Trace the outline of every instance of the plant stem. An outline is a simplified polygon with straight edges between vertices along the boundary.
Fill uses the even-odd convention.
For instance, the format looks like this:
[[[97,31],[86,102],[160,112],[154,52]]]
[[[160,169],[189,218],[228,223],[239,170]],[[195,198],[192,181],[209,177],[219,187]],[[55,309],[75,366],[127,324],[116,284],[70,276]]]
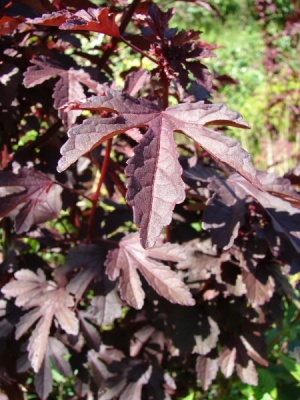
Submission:
[[[163,72],[162,83],[162,87],[164,88],[163,93],[163,100],[162,98],[163,105],[163,109],[166,109],[168,107],[169,101],[168,96],[169,98],[169,81],[167,77],[166,77],[164,73]]]
[[[126,39],[121,36],[121,38],[120,38],[127,46],[131,48],[138,53],[152,61],[153,63],[158,64],[158,61],[134,45],[126,40]]]
[[[64,189],[75,194],[79,197],[80,196],[91,202],[93,202],[93,199],[75,190],[60,182],[56,181],[53,182],[53,183],[58,185],[62,187]]]
[[[85,242],[87,243],[90,242],[92,234],[92,228],[96,209],[101,188],[103,182],[106,174],[109,161],[110,157],[110,154],[112,146],[112,139],[109,139],[107,142],[104,159],[103,162],[98,183],[97,188],[93,197],[91,198],[92,204],[89,220],[88,226],[87,235]]]

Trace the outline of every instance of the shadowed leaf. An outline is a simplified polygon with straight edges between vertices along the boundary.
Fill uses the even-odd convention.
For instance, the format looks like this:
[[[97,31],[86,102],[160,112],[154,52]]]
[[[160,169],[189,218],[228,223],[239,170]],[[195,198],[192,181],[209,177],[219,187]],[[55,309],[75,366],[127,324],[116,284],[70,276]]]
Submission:
[[[17,175],[10,172],[0,171],[0,188],[1,192],[0,203],[0,218],[15,210],[16,212],[15,229],[17,233],[22,233],[28,231],[32,225],[50,220],[58,216],[62,207],[61,194],[62,188],[56,184],[44,174],[36,170],[32,169],[23,168]]]

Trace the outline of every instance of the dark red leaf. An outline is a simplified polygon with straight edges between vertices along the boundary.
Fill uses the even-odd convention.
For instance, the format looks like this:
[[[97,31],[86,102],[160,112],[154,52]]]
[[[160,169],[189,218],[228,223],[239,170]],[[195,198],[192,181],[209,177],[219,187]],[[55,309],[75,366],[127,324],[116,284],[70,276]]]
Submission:
[[[41,367],[38,372],[34,374],[34,384],[36,391],[41,400],[46,400],[49,395],[52,391],[53,382],[52,377],[51,366],[49,356],[46,356],[43,361]]]
[[[42,83],[46,80],[58,75],[60,78],[55,85],[53,94],[54,102],[54,108],[58,109],[59,116],[63,120],[64,124],[67,128],[74,124],[75,120],[80,113],[77,109],[67,113],[61,108],[66,103],[85,98],[84,90],[82,84],[98,94],[102,93],[103,89],[102,85],[92,79],[89,74],[82,69],[75,69],[71,68],[67,69],[64,65],[43,57],[32,60],[33,66],[29,67],[24,74],[24,86],[28,88],[35,86]]]
[[[134,216],[134,221],[141,229],[142,246],[147,247],[153,246],[163,227],[171,221],[173,207],[184,200],[184,184],[180,176],[182,170],[178,162],[178,156],[172,133],[177,130],[181,131],[193,139],[216,158],[232,167],[256,185],[261,186],[256,177],[256,171],[251,163],[249,154],[244,151],[236,141],[224,136],[220,133],[207,129],[205,125],[230,125],[243,128],[248,127],[239,114],[230,111],[223,105],[212,105],[201,102],[172,106],[161,112],[150,102],[143,99],[138,100],[130,96],[109,89],[104,97],[92,97],[89,101],[72,103],[68,106],[67,110],[80,109],[87,109],[93,111],[107,111],[117,113],[118,117],[102,118],[88,118],[82,125],[72,128],[68,133],[69,139],[61,150],[63,156],[59,162],[58,170],[62,171],[84,154],[108,139],[131,128],[148,125],[148,130],[139,144],[135,149],[135,155],[129,161],[125,172],[129,178],[127,185],[128,189],[127,198],[128,203],[133,206]]]
[[[179,261],[183,257],[178,255],[174,256],[173,253],[179,245],[163,244],[159,245],[155,248],[146,250],[142,248],[137,234],[130,234],[121,240],[119,249],[113,250],[109,252],[105,263],[106,267],[106,272],[111,280],[116,280],[119,276],[119,286],[122,299],[126,301],[131,306],[138,309],[142,308],[145,296],[138,273],[138,270],[157,293],[173,303],[185,305],[194,305],[194,301],[188,288],[183,282],[179,276],[166,265],[154,259],[160,259],[164,260]]]
[[[215,378],[216,378],[219,367],[219,361],[217,357],[217,359],[213,359],[209,357],[202,356],[198,356],[197,358],[196,365],[196,370],[197,376],[201,383],[203,390],[207,390]]]
[[[24,168],[17,175],[10,172],[0,171],[0,186],[1,190],[0,205],[0,217],[3,217],[16,209],[16,215],[15,228],[17,233],[27,232],[33,224],[39,223],[56,218],[59,214],[62,206],[61,195],[62,188],[54,183],[45,175],[37,170]]]
[[[236,357],[236,348],[234,347],[231,349],[225,346],[224,346],[220,354],[220,368],[223,374],[226,378],[229,378],[232,374],[234,370]]]
[[[49,14],[45,14],[41,17],[27,20],[28,23],[50,26],[56,26],[64,30],[83,30],[96,32],[106,34],[113,37],[118,37],[120,36],[117,24],[114,19],[114,15],[110,12],[108,6],[101,9],[88,8],[88,10],[80,10],[75,13],[72,13],[66,10],[63,10]]]
[[[30,310],[22,317],[17,325],[16,334],[17,339],[21,337],[37,320],[39,320],[29,340],[28,348],[30,361],[34,371],[38,372],[43,362],[47,347],[48,337],[54,316],[59,324],[67,333],[75,335],[78,333],[78,321],[75,316],[74,312],[69,309],[75,304],[73,298],[62,288],[58,288],[54,281],[47,281],[43,272],[39,269],[37,275],[32,271],[25,269],[21,269],[15,273],[15,280],[8,283],[2,288],[2,292],[8,297],[16,297],[15,304],[22,307],[26,310]]]

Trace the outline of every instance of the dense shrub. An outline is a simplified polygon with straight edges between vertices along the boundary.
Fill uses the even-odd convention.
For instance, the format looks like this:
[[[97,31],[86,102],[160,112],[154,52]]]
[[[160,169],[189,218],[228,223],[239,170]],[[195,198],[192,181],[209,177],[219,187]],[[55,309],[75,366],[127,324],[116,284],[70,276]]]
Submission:
[[[1,73],[0,212],[2,219],[1,309],[0,378],[2,390],[11,399],[35,398],[110,399],[181,399],[189,395],[223,399],[232,394],[240,398],[244,392],[239,383],[231,393],[229,379],[258,387],[256,393],[277,393],[275,378],[257,366],[268,367],[265,334],[281,322],[287,309],[293,323],[297,324],[299,315],[294,290],[286,276],[299,271],[300,234],[300,197],[296,190],[300,180],[297,168],[284,177],[255,169],[248,153],[226,132],[226,126],[249,129],[241,115],[222,104],[213,104],[211,88],[231,82],[228,76],[212,76],[205,64],[216,47],[201,40],[201,32],[168,27],[175,9],[162,9],[155,3],[135,0],[130,4],[122,0],[96,6],[88,1],[29,1],[3,2],[0,19]],[[290,372],[289,391],[297,390],[296,364],[291,357],[281,354],[280,362]],[[218,9],[211,2],[191,0],[194,7],[205,7],[218,15]]]

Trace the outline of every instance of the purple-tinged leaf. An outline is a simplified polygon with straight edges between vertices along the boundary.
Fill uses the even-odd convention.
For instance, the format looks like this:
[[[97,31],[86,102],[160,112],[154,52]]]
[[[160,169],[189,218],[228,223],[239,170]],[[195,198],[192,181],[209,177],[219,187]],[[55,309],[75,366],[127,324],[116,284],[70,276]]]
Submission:
[[[264,208],[267,213],[271,218],[274,229],[278,232],[284,234],[293,245],[298,252],[300,252],[300,211],[291,205],[290,202],[283,200],[279,197],[279,193],[278,186],[276,186],[276,196],[273,195],[264,191],[259,190],[237,174],[233,174],[226,182],[230,181],[234,186],[244,190],[247,195],[251,196],[259,202]],[[267,177],[261,174],[257,177],[260,179],[262,175],[262,186],[264,190],[270,190],[270,183],[264,184]],[[284,187],[282,192],[286,192],[286,188]],[[278,182],[275,178],[275,184]]]
[[[105,363],[99,360],[99,353],[97,352],[93,349],[88,352],[88,361],[92,371],[92,375],[97,386],[100,387],[100,386],[103,382],[104,381],[113,376],[113,373],[109,372]]]
[[[246,197],[243,191],[235,191],[222,180],[216,177],[211,177],[208,188],[215,193],[208,201],[206,204],[207,206],[204,212],[202,228],[211,232],[212,242],[225,250],[232,246],[240,228],[244,224],[246,209]]]
[[[151,376],[152,372],[152,366],[149,366],[142,376],[140,376],[138,380],[134,382],[128,384],[125,389],[122,393],[120,397],[120,400],[141,400],[142,398],[142,387],[147,384]]]
[[[102,118],[98,117],[86,119],[83,124],[72,128],[68,133],[69,139],[61,149],[62,157],[58,165],[58,171],[62,171],[83,155],[108,139],[129,129],[147,125],[148,131],[135,149],[135,154],[129,161],[125,172],[128,177],[127,191],[127,201],[133,207],[134,221],[141,230],[142,246],[147,247],[153,246],[163,227],[171,222],[173,207],[184,200],[184,184],[181,178],[182,170],[178,162],[178,156],[173,137],[173,131],[181,131],[193,139],[216,158],[240,173],[258,187],[261,185],[256,176],[256,171],[250,162],[250,155],[243,150],[237,141],[224,136],[220,133],[207,129],[204,125],[228,125],[247,129],[249,125],[244,122],[239,114],[230,111],[223,105],[213,105],[202,102],[175,105],[161,112],[153,103],[143,99],[136,99],[128,95],[111,90],[107,90],[106,95],[94,97],[87,101],[70,103],[64,110],[85,109],[96,112],[105,111],[116,113],[117,117]]]
[[[224,346],[221,351],[219,360],[220,364],[220,368],[223,374],[226,378],[229,378],[232,374],[234,370],[236,357],[236,349],[235,347],[231,348],[231,349],[225,346]]]
[[[40,295],[41,293],[49,288],[49,283],[46,279],[44,272],[38,268],[36,275],[33,271],[25,269],[21,269],[15,273],[16,280],[10,282],[4,286],[1,290],[3,294],[7,297],[16,297],[15,304],[20,307],[24,306],[30,299]]]
[[[52,391],[53,384],[51,368],[49,356],[46,356],[43,361],[41,366],[38,372],[34,374],[34,384],[36,391],[41,400],[46,400],[49,395]]]
[[[139,331],[138,331],[134,333],[133,337],[130,342],[130,356],[132,357],[136,357],[139,353],[143,346],[153,334],[155,332],[155,328],[149,325],[142,327]]]
[[[78,313],[78,316],[80,321],[80,325],[81,331],[89,347],[98,350],[101,342],[101,338],[99,332],[99,331],[94,325],[90,324],[87,320],[87,315],[86,313],[82,311]]]
[[[218,339],[220,332],[219,328],[216,322],[210,317],[208,317],[207,322],[208,320],[209,328],[209,334],[204,336],[200,335],[194,335],[195,345],[192,352],[197,353],[201,355],[205,355],[209,353],[212,349],[216,347],[218,340]]]
[[[54,337],[49,337],[48,340],[48,345],[47,352],[51,358],[53,362],[55,367],[62,375],[67,376],[71,376],[72,374],[72,370],[69,362],[66,357],[69,355],[68,349],[66,347],[63,343]]]
[[[200,380],[202,388],[206,391],[209,387],[215,378],[216,378],[219,367],[219,362],[218,358],[214,359],[213,359],[209,357],[202,356],[198,356],[197,359],[196,364],[196,368],[197,378]]]
[[[29,67],[24,74],[24,79],[23,83],[26,88],[30,88],[42,83],[47,80],[55,76],[60,76],[62,72],[67,73],[60,64],[50,59],[44,58],[38,58],[31,61],[34,65]]]
[[[62,288],[57,288],[55,282],[51,281],[45,281],[45,277],[39,277],[29,270],[21,270],[15,274],[16,280],[8,283],[2,288],[2,292],[7,296],[12,297],[16,297],[16,304],[22,305],[24,310],[33,309],[22,317],[17,325],[16,334],[16,338],[20,338],[30,327],[35,321],[39,320],[30,337],[28,348],[30,361],[34,371],[38,372],[44,359],[51,325],[54,317],[62,328],[69,334],[77,335],[79,326],[74,312],[69,309],[74,305],[73,298]],[[24,282],[25,282],[25,291],[21,289]]]
[[[249,385],[257,386],[258,384],[258,376],[257,371],[254,364],[252,360],[248,360],[248,362],[247,366],[243,367],[242,365],[238,364],[236,366],[236,371],[242,382]]]
[[[300,207],[300,194],[298,194],[292,185],[289,179],[283,178],[278,177],[275,173],[269,173],[265,171],[259,171],[259,178],[263,185],[265,191],[266,191],[274,196],[278,197],[285,201],[289,202],[292,206],[299,209]]]
[[[87,311],[86,317],[98,325],[103,326],[111,324],[116,319],[121,318],[122,308],[122,304],[120,299],[114,288],[104,296],[94,296],[91,301],[91,304]]]
[[[15,223],[15,229],[17,233],[22,233],[28,231],[32,225],[50,220],[58,216],[62,206],[61,196],[62,188],[54,183],[46,175],[36,170],[32,169],[22,168],[18,175],[4,171],[0,171],[0,185],[1,189],[0,206],[0,218],[7,215],[18,207],[17,212]]]
[[[171,222],[174,205],[183,202],[185,198],[185,187],[181,177],[182,169],[178,161],[178,155],[173,137],[172,126],[166,122],[162,127],[160,120],[157,120],[155,125],[153,123],[139,144],[134,150],[135,154],[129,161],[125,171],[128,178],[126,201],[133,207],[134,213],[134,221],[140,229],[141,242],[144,248],[153,246],[163,227],[167,225]]]
[[[119,276],[119,287],[122,299],[126,301],[131,306],[138,309],[142,308],[145,296],[138,273],[138,271],[142,274],[149,284],[159,294],[171,302],[183,305],[194,305],[194,301],[188,288],[182,281],[179,276],[166,265],[151,258],[152,254],[151,249],[146,250],[142,248],[137,233],[128,235],[120,241],[119,249],[113,250],[109,252],[105,263],[106,267],[106,272],[111,280],[116,280]],[[165,245],[161,245],[154,250],[153,257],[158,258],[158,248],[163,254]],[[175,261],[174,254],[168,258],[164,255],[162,260],[168,260]],[[166,248],[169,249],[168,243]],[[175,246],[173,244],[173,251]]]
[[[124,83],[124,87],[123,91],[128,94],[132,96],[135,96],[144,85],[146,81],[149,77],[149,72],[145,70],[141,69],[140,69],[132,71],[130,74],[127,75]]]
[[[54,108],[58,110],[59,116],[62,120],[67,128],[73,125],[80,111],[76,110],[66,113],[61,107],[65,104],[80,99],[84,99],[85,95],[82,84],[99,94],[103,92],[103,86],[92,79],[89,74],[82,69],[76,69],[71,68],[67,69],[64,65],[47,58],[43,57],[31,61],[34,65],[28,68],[24,75],[24,86],[28,88],[35,86],[42,83],[46,80],[58,75],[60,78],[55,85],[53,93],[54,103]]]
[[[247,351],[247,354],[255,361],[261,365],[265,367],[268,367],[268,361],[261,356],[252,346],[243,335],[240,338]]]
[[[94,280],[100,280],[104,273],[104,267],[105,253],[102,246],[90,244],[89,245],[81,244],[69,250],[69,252],[65,260],[65,264],[56,270],[56,276],[65,275],[72,271],[77,270],[77,272],[70,280],[67,286],[67,290],[71,293],[73,293],[76,300],[79,301],[82,297],[83,294],[89,286]]]
[[[275,282],[273,277],[269,275],[264,267],[259,265],[249,271],[244,269],[242,272],[243,281],[246,287],[247,291],[247,298],[253,307],[261,306],[267,302],[271,299],[274,293],[275,287]]]
[[[225,284],[226,286],[227,292],[235,296],[241,296],[247,293],[246,285],[243,281],[243,277],[241,273],[241,268],[230,261],[230,256],[225,253],[221,258],[222,263],[221,264],[220,269],[216,275],[216,280],[221,284]]]

